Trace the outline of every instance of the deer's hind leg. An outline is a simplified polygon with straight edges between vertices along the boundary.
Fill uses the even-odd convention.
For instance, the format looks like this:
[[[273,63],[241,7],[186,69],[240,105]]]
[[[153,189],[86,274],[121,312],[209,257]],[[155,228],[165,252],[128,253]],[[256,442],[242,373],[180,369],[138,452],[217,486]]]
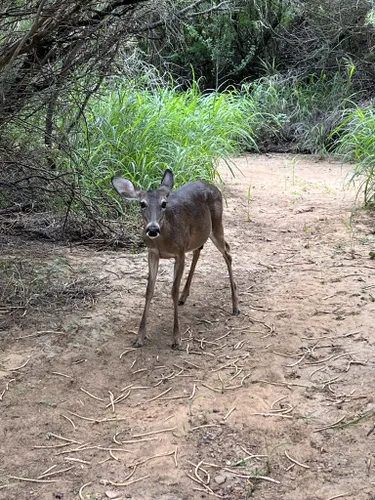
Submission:
[[[188,276],[185,286],[179,300],[178,305],[183,305],[185,302],[190,293],[190,288],[193,276],[200,253],[203,248],[203,246],[193,251],[193,257]]]
[[[223,256],[225,261],[227,265],[229,276],[231,288],[232,302],[233,310],[233,315],[237,315],[240,313],[238,305],[238,300],[235,281],[234,282],[232,267],[232,258],[230,254],[230,248],[224,237],[224,230],[221,218],[221,216],[217,220],[213,221],[213,226],[210,238],[214,244]]]

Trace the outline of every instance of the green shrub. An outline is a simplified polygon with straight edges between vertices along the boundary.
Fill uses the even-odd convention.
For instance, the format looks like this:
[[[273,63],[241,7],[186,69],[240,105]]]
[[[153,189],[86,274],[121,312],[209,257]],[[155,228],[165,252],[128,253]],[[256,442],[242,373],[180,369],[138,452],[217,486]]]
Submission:
[[[265,145],[264,149],[276,146],[283,146],[283,149],[315,154],[327,152],[331,133],[340,124],[345,109],[349,106],[352,95],[351,78],[354,70],[353,69],[344,77],[338,73],[329,79],[323,72],[320,76],[313,75],[306,79],[282,77],[279,73],[242,86],[242,93],[253,102],[253,106],[263,118],[262,122],[257,130],[261,140]]]
[[[375,204],[375,108],[371,105],[363,109],[358,106],[354,112],[348,112],[346,117],[340,125],[334,132],[333,136],[338,136],[336,144],[336,152],[343,155],[344,160],[351,160],[355,162],[355,167],[351,176],[351,181],[355,182],[359,181],[358,190],[358,194],[363,192],[364,200],[365,205]]]
[[[84,125],[75,145],[76,162],[80,162],[79,158],[87,158],[83,165],[79,180],[88,197],[96,198],[98,190],[105,190],[111,199],[114,193],[109,181],[113,175],[122,175],[146,190],[157,186],[166,167],[173,169],[177,186],[189,181],[199,178],[213,181],[218,175],[217,167],[220,160],[225,160],[229,165],[229,158],[244,149],[256,147],[254,131],[249,113],[254,113],[249,103],[235,90],[222,93],[202,94],[195,83],[189,90],[183,92],[176,88],[165,88],[157,87],[154,91],[121,82],[115,82],[114,86],[108,88],[100,99],[93,100],[86,111]],[[75,168],[71,163],[65,168]]]
[[[166,167],[171,168],[175,174],[176,186],[198,178],[214,181],[219,179],[218,164],[223,161],[232,169],[231,157],[246,151],[272,150],[315,153],[338,152],[358,162],[353,178],[361,177],[364,184],[366,204],[373,199],[374,186],[373,167],[373,110],[353,112],[351,77],[354,71],[352,67],[343,75],[338,73],[329,78],[324,74],[303,79],[275,74],[251,83],[244,83],[239,89],[229,88],[220,92],[202,93],[195,81],[185,92],[175,85],[162,83],[149,75],[136,83],[114,78],[102,86],[98,97],[92,96],[76,127],[71,128],[78,110],[74,104],[81,99],[80,95],[58,102],[56,109],[53,150],[44,145],[45,110],[11,124],[3,134],[9,141],[9,150],[17,154],[0,175],[5,195],[0,208],[26,202],[37,209],[63,215],[63,231],[69,218],[73,213],[80,221],[91,220],[99,227],[107,219],[115,219],[124,212],[124,206],[113,189],[110,180],[113,175],[122,175],[144,189],[156,188]],[[130,226],[137,218],[137,209],[133,203],[125,206]]]

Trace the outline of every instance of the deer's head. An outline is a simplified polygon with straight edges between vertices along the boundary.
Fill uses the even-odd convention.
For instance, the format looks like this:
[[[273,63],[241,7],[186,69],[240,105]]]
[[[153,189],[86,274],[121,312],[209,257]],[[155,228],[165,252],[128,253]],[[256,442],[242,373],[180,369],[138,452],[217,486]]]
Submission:
[[[152,239],[159,237],[163,223],[168,201],[168,197],[173,187],[174,179],[172,171],[167,168],[164,173],[160,187],[154,190],[148,191],[140,190],[136,188],[131,181],[120,177],[116,177],[112,178],[112,183],[117,192],[125,199],[134,200],[138,201],[140,204],[142,216],[144,220],[145,230],[146,235]]]

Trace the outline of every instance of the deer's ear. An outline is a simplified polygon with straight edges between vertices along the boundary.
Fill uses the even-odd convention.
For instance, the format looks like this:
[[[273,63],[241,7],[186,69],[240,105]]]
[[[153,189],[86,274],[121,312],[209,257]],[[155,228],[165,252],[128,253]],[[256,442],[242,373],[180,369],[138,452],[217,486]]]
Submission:
[[[113,177],[112,179],[112,183],[119,195],[127,199],[134,199],[138,200],[140,191],[135,188],[131,181],[125,179],[120,177]]]
[[[165,186],[167,189],[172,190],[174,183],[174,177],[172,172],[170,169],[166,169],[164,173],[163,178],[161,184],[161,186]]]

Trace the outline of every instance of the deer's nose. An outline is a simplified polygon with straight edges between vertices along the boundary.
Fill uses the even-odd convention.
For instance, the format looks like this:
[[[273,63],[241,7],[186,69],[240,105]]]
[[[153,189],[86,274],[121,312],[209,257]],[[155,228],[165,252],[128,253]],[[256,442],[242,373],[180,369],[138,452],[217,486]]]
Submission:
[[[146,230],[146,234],[151,238],[155,238],[159,236],[160,234],[160,226],[156,223],[151,223],[147,225]]]

